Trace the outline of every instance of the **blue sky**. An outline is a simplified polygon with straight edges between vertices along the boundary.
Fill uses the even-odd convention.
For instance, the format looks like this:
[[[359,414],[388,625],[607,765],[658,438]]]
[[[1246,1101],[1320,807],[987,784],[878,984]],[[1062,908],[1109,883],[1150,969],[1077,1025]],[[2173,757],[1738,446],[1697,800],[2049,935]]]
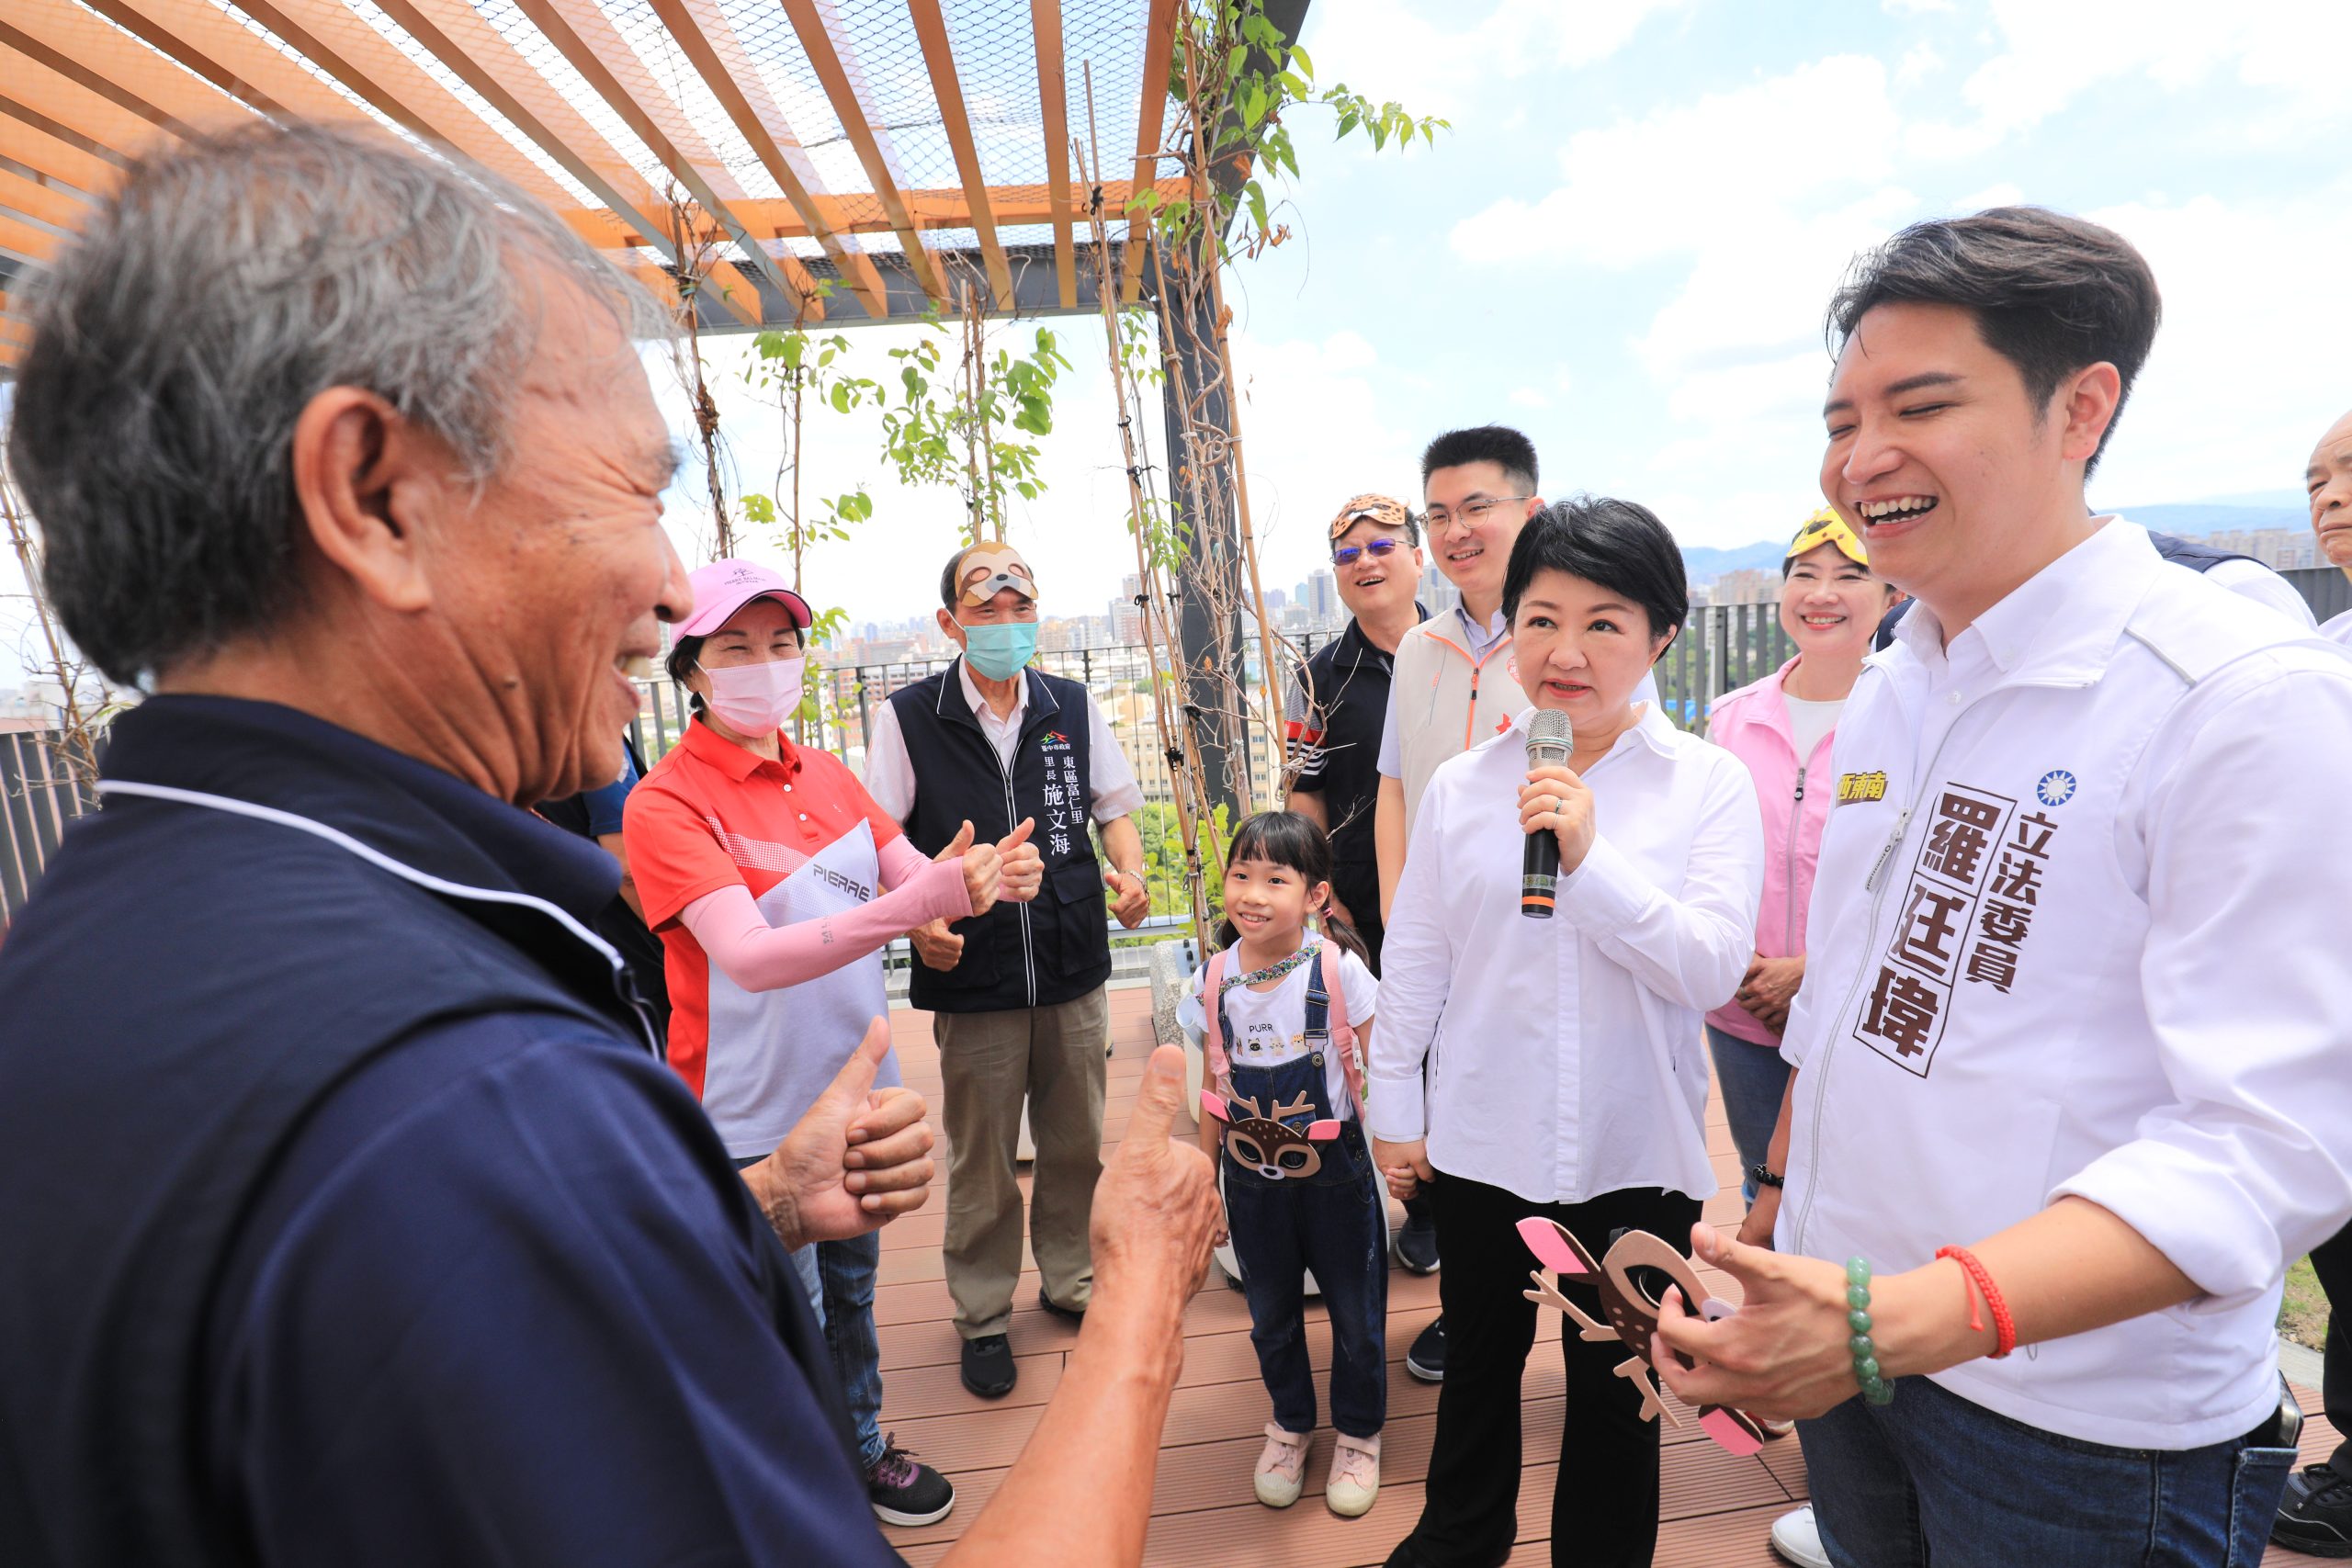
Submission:
[[[1294,122],[1306,175],[1292,194],[1292,240],[1232,276],[1246,447],[1269,583],[1295,583],[1318,560],[1322,519],[1363,489],[1416,496],[1418,449],[1440,429],[1492,419],[1518,423],[1538,442],[1546,492],[1611,491],[1650,503],[1687,544],[1727,546],[1783,534],[1817,502],[1822,306],[1850,254],[1914,219],[2022,198],[2088,214],[2122,230],[2154,264],[2167,321],[2092,493],[2103,507],[2295,491],[2311,444],[2352,400],[2352,6],[2332,0],[1851,0],[1807,6],[1712,0],[1315,0],[1306,39],[1320,76],[1453,120],[1435,146],[1374,154],[1361,138],[1335,145],[1314,116]],[[1012,536],[1035,556],[1048,613],[1099,612],[1133,562],[1098,321],[1054,321],[1069,359],[1045,459],[1050,491],[1016,513]],[[817,421],[808,458],[812,490],[875,489],[876,520],[810,559],[809,595],[865,620],[924,613],[958,518],[952,492],[903,491],[881,479],[870,418]],[[775,423],[738,379],[747,339],[707,343],[732,468],[744,488],[768,489],[775,463]],[[707,509],[691,486],[672,496],[671,527],[691,559],[707,558]],[[871,372],[910,329],[858,328],[854,357]],[[685,402],[666,359],[649,355],[657,389],[683,434]],[[14,603],[0,607],[0,678],[20,636]]]
[[[2092,493],[2105,507],[2295,490],[2311,443],[2352,400],[2352,170],[2344,154],[2352,111],[2338,66],[2352,54],[2352,6],[2331,4],[1914,0],[1800,6],[1736,0],[1317,1],[1306,37],[1320,76],[1452,119],[1435,146],[1376,154],[1360,139],[1331,144],[1326,123],[1294,123],[1306,173],[1293,192],[1292,241],[1234,274],[1238,370],[1250,388],[1243,427],[1270,582],[1294,583],[1317,561],[1320,521],[1347,495],[1372,488],[1415,496],[1419,446],[1439,429],[1491,419],[1518,423],[1538,442],[1546,491],[1609,491],[1650,503],[1687,544],[1729,546],[1783,533],[1817,502],[1822,306],[1850,254],[1914,219],[2023,199],[2086,213],[2118,227],[2150,256],[2165,296],[2166,323]],[[1098,610],[1131,561],[1097,323],[1056,322],[1070,359],[1046,459],[1052,491],[1015,519],[1013,537],[1037,553],[1048,610]],[[925,611],[928,585],[905,564],[943,554],[953,541],[954,498],[877,484],[876,522],[811,560],[811,595],[874,618]],[[809,463],[827,489],[877,479],[862,423],[816,432]],[[746,480],[762,489],[774,458],[764,420],[730,395],[726,430]],[[698,499],[680,495],[674,516],[690,545]],[[862,359],[898,333],[857,333]]]

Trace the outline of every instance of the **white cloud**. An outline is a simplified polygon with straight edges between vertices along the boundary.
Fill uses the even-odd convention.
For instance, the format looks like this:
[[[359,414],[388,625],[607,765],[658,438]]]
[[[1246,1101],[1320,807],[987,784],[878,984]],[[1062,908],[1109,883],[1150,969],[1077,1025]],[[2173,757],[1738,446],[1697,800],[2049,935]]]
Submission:
[[[1358,90],[1397,100],[1418,114],[1436,114],[1457,119],[1468,112],[1487,118],[1517,112],[1494,85],[1558,67],[1579,68],[1612,56],[1631,41],[1648,17],[1686,7],[1690,0],[1502,0],[1474,21],[1462,16],[1462,6],[1414,6],[1407,0],[1351,0],[1310,10],[1306,41],[1321,83],[1344,81]]]
[[[1667,380],[1687,372],[1819,344],[1823,307],[1852,258],[1917,213],[1917,198],[1898,187],[1887,187],[1849,205],[1807,218],[1783,209],[1754,214],[1700,253],[1680,292],[1654,317],[1647,331],[1634,344],[1639,359],[1653,376]]]
[[[1533,203],[1510,197],[1455,226],[1453,249],[1467,262],[1567,256],[1602,265],[1622,266],[1679,251],[1701,250],[1791,206],[1871,186],[1888,176],[1897,122],[1882,62],[1849,54],[1821,60],[1780,77],[1573,135],[1559,154],[1564,184]]]
[[[1943,55],[1929,44],[1922,43],[1906,51],[1898,63],[1894,75],[1894,84],[1899,89],[1913,90],[1941,70],[1946,62]]]
[[[1954,0],[1882,0],[1882,9],[1889,14],[1905,16],[1936,13],[1950,13],[1955,9]]]
[[[1912,127],[1905,143],[1917,156],[1958,158],[1978,154],[2055,115],[2097,85],[2139,75],[2169,93],[2188,90],[2222,71],[2270,96],[2263,116],[2298,128],[2340,119],[2352,110],[2335,78],[2310,63],[2352,54],[2352,7],[2333,0],[1991,0],[1991,15],[2003,41],[2003,51],[1978,67],[1962,87],[1962,99],[1975,113],[1973,123]],[[2267,128],[2260,119],[2239,131],[2261,139]]]
[[[2342,294],[2343,257],[2352,252],[2352,180],[2286,201],[2206,195],[2171,206],[2135,201],[2087,214],[2119,231],[2142,250],[2154,271],[2164,299],[2165,322],[2094,485],[2097,499],[2126,505],[2240,491],[2267,491],[2295,487],[2311,446],[2347,401],[2342,367],[2352,360],[2352,321],[2327,305]]]
[[[1542,390],[1530,387],[1521,387],[1514,389],[1510,395],[1509,401],[1512,406],[1540,411],[1552,408],[1552,399]]]

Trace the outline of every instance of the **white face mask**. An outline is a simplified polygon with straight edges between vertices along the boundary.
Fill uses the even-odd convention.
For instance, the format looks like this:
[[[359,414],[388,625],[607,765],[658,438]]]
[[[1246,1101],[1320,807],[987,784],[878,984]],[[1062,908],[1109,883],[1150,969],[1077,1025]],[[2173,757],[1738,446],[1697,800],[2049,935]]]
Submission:
[[[715,716],[737,734],[763,738],[777,730],[803,701],[805,657],[797,656],[753,664],[712,669],[703,667],[710,687],[708,705]]]

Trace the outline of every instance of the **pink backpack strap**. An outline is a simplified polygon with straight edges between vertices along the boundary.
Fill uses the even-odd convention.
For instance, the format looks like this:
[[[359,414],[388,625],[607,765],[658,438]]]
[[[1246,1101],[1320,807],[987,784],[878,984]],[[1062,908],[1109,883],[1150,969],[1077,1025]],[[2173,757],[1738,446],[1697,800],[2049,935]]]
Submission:
[[[1361,1115],[1367,1104],[1364,1069],[1352,1024],[1348,1015],[1348,1003],[1342,984],[1338,945],[1327,938],[1320,944],[1319,960],[1323,988],[1329,999],[1327,1020],[1333,1047],[1340,1054],[1345,1077]]]
[[[1222,1038],[1221,1021],[1221,983],[1229,950],[1221,950],[1209,959],[1204,978],[1204,1055],[1211,1083],[1222,1087],[1229,1080],[1229,1061]]]

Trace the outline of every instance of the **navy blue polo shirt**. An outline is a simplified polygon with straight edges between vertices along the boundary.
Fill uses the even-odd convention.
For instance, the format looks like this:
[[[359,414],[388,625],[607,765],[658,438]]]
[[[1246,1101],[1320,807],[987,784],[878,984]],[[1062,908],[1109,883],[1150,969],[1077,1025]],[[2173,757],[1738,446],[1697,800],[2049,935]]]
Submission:
[[[288,708],[225,699],[161,696],[116,721],[105,810],[73,833],[0,953],[0,1234],[10,1238],[0,1275],[0,1562],[200,1563],[892,1564],[856,1472],[827,1356],[792,1269],[699,1108],[616,1001],[614,959],[580,931],[614,892],[617,870],[602,852],[435,769]]]

